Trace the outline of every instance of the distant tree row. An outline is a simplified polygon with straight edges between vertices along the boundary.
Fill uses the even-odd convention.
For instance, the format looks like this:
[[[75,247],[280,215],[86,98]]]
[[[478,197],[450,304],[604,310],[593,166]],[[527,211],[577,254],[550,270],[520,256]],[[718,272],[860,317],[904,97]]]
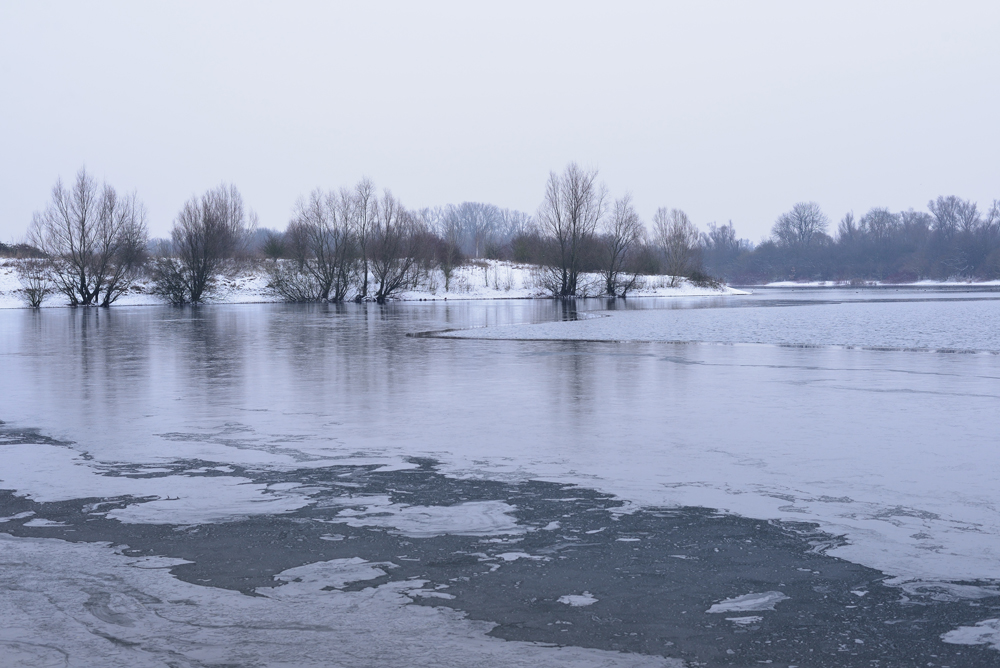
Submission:
[[[285,231],[261,228],[234,185],[222,185],[186,202],[175,219],[169,239],[149,241],[145,208],[134,193],[124,195],[81,170],[70,188],[57,181],[48,207],[34,216],[25,244],[0,247],[0,254],[28,258],[18,265],[25,297],[35,307],[52,292],[62,293],[71,305],[110,305],[144,276],[152,290],[174,304],[199,303],[209,296],[219,280],[255,258],[263,259],[273,290],[287,301],[385,300],[414,284],[421,271],[441,270],[447,291],[454,269],[469,259],[490,258],[542,266],[545,286],[555,297],[602,294],[624,298],[646,274],[668,275],[672,284],[684,277],[699,285],[717,285],[715,277],[732,282],[753,283],[777,280],[872,280],[911,281],[923,278],[1000,278],[1000,202],[983,213],[974,202],[943,196],[929,204],[929,212],[872,209],[858,219],[847,213],[832,237],[829,220],[816,203],[799,203],[777,218],[769,238],[756,245],[737,237],[732,222],[700,232],[683,210],[658,208],[648,228],[636,212],[629,193],[612,200],[596,172],[572,163],[561,173],[550,173],[536,217],[474,201],[417,211],[407,209],[388,189],[380,193],[368,178],[349,188],[315,191],[297,201]]]
[[[700,244],[704,266],[708,272],[732,282],[755,283],[777,280],[819,280],[910,282],[922,279],[1000,279],[1000,202],[995,201],[987,211],[981,211],[976,203],[950,195],[929,202],[927,212],[913,211],[893,212],[885,208],[873,208],[859,218],[848,212],[841,220],[834,236],[829,235],[829,220],[816,203],[799,203],[776,220],[770,238],[755,246],[746,241],[737,239],[731,223],[720,227],[710,225]]]

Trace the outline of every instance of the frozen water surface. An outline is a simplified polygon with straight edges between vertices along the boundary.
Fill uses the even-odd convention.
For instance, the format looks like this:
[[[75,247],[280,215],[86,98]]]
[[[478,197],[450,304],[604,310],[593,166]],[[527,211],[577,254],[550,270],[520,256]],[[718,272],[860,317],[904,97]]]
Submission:
[[[388,490],[379,499],[352,493],[353,478],[267,483],[266,476],[353,466],[405,475],[427,457],[447,477],[518,484],[531,480],[570,483],[612,495],[636,508],[704,507],[757,519],[817,523],[826,535],[812,538],[814,550],[884,572],[901,596],[956,605],[995,605],[1000,569],[1000,519],[995,478],[1000,412],[1000,300],[994,291],[916,290],[766,290],[752,296],[630,301],[625,307],[595,300],[569,304],[548,301],[324,306],[247,305],[186,309],[139,307],[0,311],[0,463],[0,489],[47,504],[86,503],[93,517],[138,526],[208,527],[246,518],[278,518],[327,507],[323,545],[355,545],[340,527],[370,528],[413,541],[463,539],[510,541],[498,554],[521,555],[517,540],[541,532],[567,544],[609,541],[624,550],[641,550],[646,538],[601,532],[608,520],[573,534],[560,513],[526,527],[509,498],[418,498]],[[392,566],[412,557],[404,551],[374,560],[296,566],[278,579],[280,595],[251,596],[178,581],[162,568],[144,569],[108,545],[3,537],[3,617],[24,620],[0,634],[3,650],[30,666],[63,659],[67,644],[37,640],[68,637],[78,666],[103,633],[160,652],[184,624],[194,624],[189,665],[236,661],[236,646],[205,621],[217,604],[227,608],[227,629],[252,629],[251,618],[280,619],[274,631],[233,631],[267,662],[267,642],[291,648],[293,665],[324,665],[320,649],[306,658],[302,643],[349,642],[339,630],[307,631],[320,610],[332,620],[347,614],[387,648],[383,661],[366,654],[373,642],[358,639],[345,665],[405,665],[392,639],[435,629],[426,642],[465,643],[499,665],[554,661],[555,649],[496,640],[458,612],[409,603],[422,585],[391,582]],[[641,655],[596,654],[577,648],[566,665],[666,665]],[[503,568],[542,568],[559,562],[558,553],[524,552],[534,558],[494,559]],[[678,543],[669,562],[697,566],[710,557]],[[983,609],[981,628],[970,621],[956,637],[988,637],[995,614]],[[58,535],[60,518],[39,517],[31,530]],[[3,532],[33,516],[0,510]],[[724,591],[701,606],[738,595]]]
[[[485,636],[490,624],[467,620],[450,609],[409,605],[406,593],[420,587],[423,582],[396,583],[354,592],[330,591],[352,580],[369,580],[378,566],[361,563],[319,563],[282,573],[279,578],[289,584],[254,596],[189,584],[171,577],[162,563],[158,569],[117,554],[104,545],[68,543],[43,539],[13,539],[0,533],[0,612],[5,624],[0,628],[0,665],[33,668],[37,666],[193,666],[226,665],[382,667],[389,666],[556,666],[594,668],[665,668],[682,665],[669,659],[569,647],[563,648],[505,641]]]

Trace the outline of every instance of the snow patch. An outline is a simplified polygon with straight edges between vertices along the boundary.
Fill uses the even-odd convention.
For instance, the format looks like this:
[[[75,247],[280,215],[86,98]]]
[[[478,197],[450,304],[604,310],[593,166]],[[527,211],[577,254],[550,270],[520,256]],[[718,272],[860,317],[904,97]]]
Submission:
[[[444,274],[440,268],[431,269],[420,276],[415,287],[397,294],[394,299],[405,301],[438,300],[524,299],[551,297],[546,285],[543,267],[498,260],[475,260],[454,268],[446,291]],[[216,289],[205,300],[212,304],[266,303],[284,301],[269,287],[270,279],[264,268],[255,268],[235,277],[216,276]],[[699,287],[682,278],[675,280],[668,276],[643,276],[637,289],[630,292],[630,296],[696,296],[749,293],[724,286],[719,288]],[[14,268],[19,260],[0,260],[0,308],[26,308],[18,292],[21,286]],[[152,283],[139,280],[132,289],[114,303],[119,306],[162,305],[166,303],[162,298],[152,293]],[[601,283],[599,274],[585,273],[580,275],[580,284],[590,296],[599,296]],[[42,305],[46,308],[67,306],[66,299],[61,294],[53,294]]]

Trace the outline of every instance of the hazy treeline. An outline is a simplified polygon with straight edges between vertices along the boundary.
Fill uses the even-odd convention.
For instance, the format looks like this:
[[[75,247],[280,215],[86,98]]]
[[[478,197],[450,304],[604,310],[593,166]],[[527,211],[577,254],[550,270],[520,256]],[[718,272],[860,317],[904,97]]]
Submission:
[[[51,293],[62,293],[72,305],[110,305],[140,281],[173,304],[200,303],[215,287],[219,278],[246,269],[249,262],[267,272],[271,288],[287,301],[383,301],[416,284],[431,271],[441,271],[447,292],[454,269],[469,259],[488,258],[540,266],[543,286],[555,297],[603,294],[622,298],[639,285],[641,275],[667,275],[672,285],[683,278],[700,285],[718,285],[716,278],[741,284],[783,280],[869,280],[912,281],[924,278],[1000,278],[1000,202],[986,211],[958,197],[940,197],[929,204],[927,212],[873,209],[858,218],[848,213],[835,229],[816,203],[798,203],[775,220],[770,237],[755,245],[737,236],[732,222],[701,232],[682,210],[659,207],[648,225],[639,217],[627,192],[614,199],[596,173],[572,162],[562,173],[550,173],[536,216],[475,202],[418,210],[407,209],[388,189],[380,191],[366,178],[351,187],[313,191],[297,201],[285,230],[262,228],[235,186],[224,184],[186,202],[176,216],[169,239],[149,240],[145,208],[135,193],[122,194],[81,170],[70,188],[57,181],[48,207],[34,215],[24,244],[0,246],[0,255],[27,258],[17,265],[25,301],[36,307]]]
[[[770,237],[755,246],[737,237],[731,223],[720,227],[711,224],[701,240],[702,259],[707,272],[731,282],[758,283],[776,280],[821,280],[910,282],[922,279],[1000,279],[1000,202],[994,201],[988,210],[981,210],[976,203],[949,195],[929,202],[927,210],[894,212],[884,208],[873,208],[858,218],[852,213],[845,214],[834,231],[828,218],[815,203],[799,203],[776,220]]]

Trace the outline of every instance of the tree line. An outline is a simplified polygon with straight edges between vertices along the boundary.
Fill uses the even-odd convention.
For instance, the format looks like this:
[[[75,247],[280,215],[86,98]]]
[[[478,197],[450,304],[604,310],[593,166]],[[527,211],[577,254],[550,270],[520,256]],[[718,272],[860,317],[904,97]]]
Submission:
[[[271,288],[286,301],[383,301],[415,284],[422,271],[441,270],[447,291],[454,269],[470,259],[487,258],[539,265],[545,286],[554,297],[589,295],[627,296],[646,275],[667,275],[672,286],[684,278],[700,285],[718,285],[718,280],[748,284],[779,280],[867,280],[912,281],[924,278],[1000,278],[1000,203],[983,212],[974,203],[954,197],[938,197],[925,212],[873,209],[859,218],[846,214],[832,237],[829,220],[816,203],[798,203],[775,220],[770,237],[755,245],[737,237],[732,222],[701,232],[681,209],[661,207],[647,226],[636,212],[629,192],[613,198],[594,170],[571,163],[560,173],[550,172],[536,216],[474,202],[417,210],[408,209],[388,190],[379,191],[368,178],[346,188],[314,191],[298,200],[285,230],[263,229],[235,186],[223,184],[185,202],[174,220],[169,239],[149,240],[146,209],[135,193],[122,194],[81,169],[70,188],[56,181],[48,207],[34,215],[24,244],[0,247],[0,253],[25,257],[18,269],[26,302],[36,307],[51,293],[61,293],[73,306],[109,306],[144,278],[155,293],[174,304],[200,303],[213,292],[220,278],[255,261],[267,272]]]
[[[860,217],[848,212],[840,221],[834,235],[830,235],[830,221],[816,203],[800,203],[778,218],[773,227],[771,237],[756,245],[736,238],[732,223],[719,227],[712,225],[702,239],[702,256],[706,270],[728,281],[746,283],[758,283],[777,280],[881,281],[905,283],[925,279],[986,280],[1000,278],[1000,202],[995,200],[985,212],[974,202],[954,196],[941,196],[929,202],[926,211],[911,210],[896,212],[880,207],[872,208]]]

